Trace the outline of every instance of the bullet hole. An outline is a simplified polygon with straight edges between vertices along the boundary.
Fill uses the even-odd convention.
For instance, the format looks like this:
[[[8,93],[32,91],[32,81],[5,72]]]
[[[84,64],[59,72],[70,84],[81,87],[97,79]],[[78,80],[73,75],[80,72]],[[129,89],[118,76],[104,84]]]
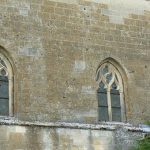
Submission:
[[[136,71],[132,70],[130,71],[128,72],[130,73],[134,73]]]
[[[68,84],[68,81],[66,81],[66,84]]]
[[[86,10],[86,8],[83,9]]]
[[[66,98],[66,96],[63,96],[63,98]]]
[[[86,48],[86,52],[87,51],[90,49]]]
[[[145,68],[147,68],[147,65],[145,65]]]

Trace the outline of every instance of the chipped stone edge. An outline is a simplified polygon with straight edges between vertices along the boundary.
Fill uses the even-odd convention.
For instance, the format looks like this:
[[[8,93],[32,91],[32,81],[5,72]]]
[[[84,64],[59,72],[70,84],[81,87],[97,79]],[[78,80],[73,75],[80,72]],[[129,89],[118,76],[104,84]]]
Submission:
[[[100,130],[104,130],[113,131],[119,128],[122,128],[128,131],[134,132],[138,132],[147,133],[149,132],[145,132],[142,128],[136,127],[135,128],[132,124],[126,123],[122,123],[114,122],[116,123],[108,122],[102,122],[95,124],[78,123],[59,122],[41,122],[37,121],[33,122],[25,121],[18,120],[14,118],[7,118],[1,119],[0,117],[0,125],[10,125],[14,126],[13,125],[22,126],[26,126],[45,127],[58,128],[62,128],[79,129],[83,129]]]

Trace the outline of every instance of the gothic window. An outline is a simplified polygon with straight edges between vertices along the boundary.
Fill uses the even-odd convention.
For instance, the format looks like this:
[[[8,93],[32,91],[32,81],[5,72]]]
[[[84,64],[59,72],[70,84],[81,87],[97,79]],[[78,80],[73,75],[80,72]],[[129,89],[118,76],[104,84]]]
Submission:
[[[6,59],[1,53],[0,55],[0,116],[11,116],[12,114],[12,73],[11,66],[8,60],[9,59]]]
[[[119,72],[111,63],[107,62],[102,65],[101,66],[98,70],[97,74],[98,74],[97,78],[98,80],[99,86],[97,91],[98,103],[99,121],[115,121],[120,122],[124,120],[124,109],[123,90],[123,85],[121,76]]]

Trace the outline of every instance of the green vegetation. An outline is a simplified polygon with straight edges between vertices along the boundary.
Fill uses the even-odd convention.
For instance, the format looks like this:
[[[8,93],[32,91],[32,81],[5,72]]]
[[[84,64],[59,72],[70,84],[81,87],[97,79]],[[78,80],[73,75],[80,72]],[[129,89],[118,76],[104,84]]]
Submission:
[[[138,143],[138,147],[134,150],[150,150],[150,137],[145,137],[142,141],[141,139]]]
[[[150,135],[146,135],[148,136],[145,136],[145,138],[139,141],[138,140],[138,145],[136,149],[134,150],[150,150]],[[149,125],[150,125],[150,121],[147,121],[146,124]]]
[[[148,122],[144,123],[150,126],[150,121],[146,121]]]

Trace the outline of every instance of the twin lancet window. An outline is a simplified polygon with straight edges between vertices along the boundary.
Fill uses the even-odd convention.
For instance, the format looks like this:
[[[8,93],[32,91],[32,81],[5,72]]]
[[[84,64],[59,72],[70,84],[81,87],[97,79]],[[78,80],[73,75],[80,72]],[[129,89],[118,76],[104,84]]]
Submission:
[[[99,121],[115,121],[120,122],[125,120],[124,104],[123,85],[121,76],[119,72],[111,63],[107,62],[100,66],[100,68],[97,73],[98,75],[97,77],[99,85],[97,92],[98,102]]]
[[[8,60],[4,56],[0,54],[0,116],[12,116],[13,113],[12,108],[12,73],[11,66]]]

